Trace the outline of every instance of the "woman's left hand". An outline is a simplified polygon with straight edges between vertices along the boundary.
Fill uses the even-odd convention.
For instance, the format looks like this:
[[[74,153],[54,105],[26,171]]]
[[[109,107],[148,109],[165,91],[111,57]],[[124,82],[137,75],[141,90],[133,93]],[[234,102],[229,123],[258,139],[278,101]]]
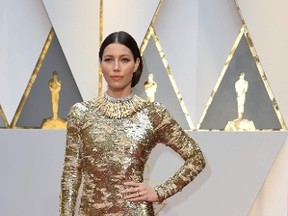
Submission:
[[[157,194],[154,189],[148,186],[143,183],[129,182],[125,182],[124,185],[127,186],[128,186],[128,188],[120,192],[123,194],[124,194],[124,198],[129,201],[135,201],[133,202],[141,201],[156,202],[158,201],[158,197]]]

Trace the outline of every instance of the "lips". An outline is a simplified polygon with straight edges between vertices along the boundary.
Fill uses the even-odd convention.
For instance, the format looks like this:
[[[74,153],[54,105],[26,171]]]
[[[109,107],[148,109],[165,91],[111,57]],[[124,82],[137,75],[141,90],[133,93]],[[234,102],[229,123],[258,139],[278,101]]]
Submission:
[[[110,76],[112,80],[118,81],[119,80],[123,77],[121,76]]]

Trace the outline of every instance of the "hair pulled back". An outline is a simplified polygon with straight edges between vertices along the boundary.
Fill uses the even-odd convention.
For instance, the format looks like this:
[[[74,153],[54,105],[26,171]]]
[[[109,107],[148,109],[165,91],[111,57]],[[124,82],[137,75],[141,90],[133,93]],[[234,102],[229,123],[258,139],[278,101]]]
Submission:
[[[102,62],[103,53],[106,47],[111,44],[114,43],[118,43],[123,45],[130,49],[130,50],[132,53],[135,62],[137,59],[138,58],[140,62],[138,67],[136,71],[133,74],[132,80],[131,83],[131,87],[133,87],[139,82],[142,72],[143,68],[143,64],[139,48],[136,41],[135,40],[131,35],[126,32],[122,31],[120,31],[112,33],[105,38],[100,47],[99,52],[99,58]]]

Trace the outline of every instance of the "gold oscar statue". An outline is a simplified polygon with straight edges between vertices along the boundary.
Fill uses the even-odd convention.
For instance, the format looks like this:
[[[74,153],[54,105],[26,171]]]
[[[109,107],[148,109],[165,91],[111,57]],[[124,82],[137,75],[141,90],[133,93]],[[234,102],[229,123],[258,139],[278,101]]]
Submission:
[[[52,117],[48,118],[43,120],[41,127],[41,128],[46,129],[65,129],[66,127],[66,121],[58,117],[59,98],[59,94],[61,89],[61,82],[58,77],[58,75],[56,71],[54,71],[53,74],[53,78],[50,80],[49,81],[48,86],[49,84],[49,89],[51,93],[52,113],[53,113]]]
[[[148,80],[144,83],[144,87],[147,98],[147,101],[154,102],[155,98],[155,94],[157,90],[157,84],[154,80],[154,76],[153,73],[149,73],[148,76]]]
[[[246,97],[246,93],[248,90],[249,83],[245,79],[245,73],[243,72],[241,72],[238,79],[235,84],[235,88],[237,95],[237,104],[238,114],[238,118],[233,120],[234,121],[228,121],[228,122],[225,128],[225,131],[251,131],[256,130],[253,122],[246,119],[244,119],[244,110]]]

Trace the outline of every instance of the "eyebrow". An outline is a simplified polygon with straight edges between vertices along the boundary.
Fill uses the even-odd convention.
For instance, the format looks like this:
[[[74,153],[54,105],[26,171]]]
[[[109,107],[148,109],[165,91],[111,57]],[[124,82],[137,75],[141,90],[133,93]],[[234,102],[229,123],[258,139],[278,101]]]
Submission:
[[[119,56],[120,57],[131,57],[129,58],[133,57],[128,54],[124,54]],[[111,54],[107,54],[102,57],[113,57],[115,56]]]

